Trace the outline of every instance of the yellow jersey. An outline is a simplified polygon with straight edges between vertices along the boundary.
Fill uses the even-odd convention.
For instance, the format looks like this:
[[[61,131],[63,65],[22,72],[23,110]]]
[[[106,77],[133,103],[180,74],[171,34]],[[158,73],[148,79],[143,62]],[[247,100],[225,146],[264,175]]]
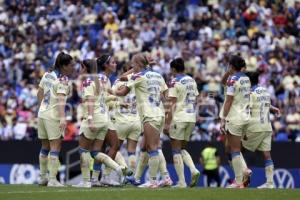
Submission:
[[[173,121],[178,122],[196,122],[196,104],[197,96],[199,95],[197,87],[197,85],[194,79],[187,75],[179,74],[181,75],[177,75],[173,80],[172,78],[169,89],[168,94],[169,97],[175,97],[177,98],[175,111],[173,117]]]
[[[114,117],[116,121],[116,122],[120,122],[125,123],[129,121],[131,122],[136,121],[140,121],[140,119],[137,110],[137,105],[136,96],[133,88],[126,96],[122,97],[118,97],[117,100],[116,106],[114,110]],[[118,88],[125,87],[127,86],[127,82],[119,81],[121,80],[116,80],[112,88],[113,90],[117,90]],[[129,107],[120,106],[123,104],[127,104],[128,106]]]
[[[228,78],[227,83],[226,95],[231,96],[235,97],[234,98],[232,105],[228,114],[226,118],[227,121],[229,121],[234,124],[239,125],[247,124],[249,122],[250,116],[250,98],[251,84],[248,76],[246,76],[244,72],[239,72],[234,74]]]
[[[271,101],[270,99],[271,97],[269,93],[266,88],[259,86],[253,86],[251,92],[250,97],[250,101],[251,117],[248,126],[247,131],[250,132],[261,132],[272,131],[272,128],[270,120],[270,111]]]
[[[39,87],[43,89],[44,93],[44,96],[41,103],[38,113],[38,117],[41,118],[50,120],[54,120],[58,121],[60,118],[58,110],[58,94],[62,94],[65,95],[65,103],[67,100],[67,96],[70,95],[71,91],[71,85],[67,76],[61,75],[60,75],[58,71],[54,71],[50,72],[46,72],[43,76],[39,85]]]
[[[161,99],[161,94],[168,89],[168,88],[163,78],[160,74],[149,69],[146,69],[138,73],[133,74],[127,84],[127,87],[131,89],[131,90],[135,89],[136,98],[137,102],[138,112],[142,121],[147,117],[154,118],[159,116],[164,117],[165,115]]]

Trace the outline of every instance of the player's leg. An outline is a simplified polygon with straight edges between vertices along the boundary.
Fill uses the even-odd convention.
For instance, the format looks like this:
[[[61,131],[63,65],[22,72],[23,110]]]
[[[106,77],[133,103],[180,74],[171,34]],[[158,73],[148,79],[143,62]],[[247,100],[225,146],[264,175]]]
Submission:
[[[135,181],[134,180],[135,184],[139,184],[140,182],[140,180],[144,171],[144,170],[148,163],[149,157],[146,147],[145,138],[143,135],[141,143],[141,150],[139,155],[139,159],[138,160],[136,169],[134,177]]]
[[[41,141],[41,149],[39,155],[40,176],[39,185],[44,186],[46,186],[48,182],[48,175],[47,177],[48,169],[48,157],[50,150],[50,144],[48,138],[47,132],[44,124],[44,120],[40,118],[38,120],[38,137]]]
[[[110,146],[109,151],[107,155],[110,157],[114,160],[118,151],[119,151],[119,141],[118,136],[116,130],[108,129],[108,131],[105,137],[105,143]]]
[[[101,164],[101,163],[105,164],[105,167],[115,170],[119,175],[123,175],[123,170],[121,166],[119,165],[107,155],[101,152],[101,151],[103,144],[103,140],[100,140],[96,139],[93,144],[92,150],[91,154],[94,159],[96,163],[94,164]],[[98,172],[94,170],[93,173],[92,179],[96,181],[98,180],[99,174]],[[101,168],[101,166],[98,168],[97,169]]]
[[[274,165],[271,157],[270,151],[265,151],[263,152],[265,163],[265,169],[266,183],[263,185],[257,188],[268,188],[270,189],[275,188],[273,180],[274,169]]]
[[[39,156],[40,175],[40,178],[39,185],[44,186],[46,186],[48,182],[48,179],[47,175],[48,171],[48,155],[50,151],[50,144],[48,140],[46,139],[41,139],[41,143],[42,145]]]
[[[89,188],[93,185],[91,185],[90,170],[90,164],[91,158],[90,151],[93,140],[88,139],[84,134],[81,134],[79,140],[79,146],[80,162],[82,177],[83,178],[82,182],[77,185],[73,185],[76,187],[80,187]]]
[[[136,140],[128,139],[127,140],[127,144],[128,160],[128,166],[131,171],[135,172],[136,166],[136,152],[137,142]]]
[[[162,150],[161,144],[159,141],[158,153],[159,151],[159,170],[161,177],[162,175],[162,179],[159,183],[160,188],[161,187],[165,187],[173,185],[173,182],[170,177],[169,173],[167,169],[167,165],[165,157]]]
[[[127,145],[128,159],[128,163],[129,169],[133,172],[135,172],[136,167],[137,163],[136,152],[137,143],[141,133],[141,125],[140,121],[135,121],[137,122],[132,122],[130,128],[126,137],[127,139]]]
[[[149,156],[149,160],[148,162],[149,166],[150,182],[150,186],[148,187],[154,187],[152,188],[158,187],[156,178],[159,167],[159,162],[160,164],[159,157],[158,146],[160,139],[159,133],[159,129],[157,128],[149,122],[145,122],[144,125],[144,132],[146,145]],[[154,123],[156,123],[155,120]]]
[[[92,177],[91,182],[93,187],[100,187],[101,185],[99,181],[99,177],[101,172],[102,167],[102,163],[98,160],[94,159],[93,166]],[[103,145],[103,140],[94,140],[92,146],[91,155],[93,159],[94,157],[94,156],[101,152]]]
[[[192,176],[191,179],[190,187],[195,187],[197,184],[200,177],[200,173],[196,167],[190,155],[186,149],[187,142],[189,141],[190,137],[191,134],[195,126],[195,123],[185,123],[184,134],[184,139],[182,142],[182,148],[181,153],[183,160],[184,164],[185,164],[189,167]]]
[[[257,188],[268,188],[270,189],[275,188],[273,179],[274,169],[274,164],[271,155],[271,146],[272,136],[272,132],[267,132],[263,134],[265,134],[265,138],[264,139],[258,148],[258,150],[263,152],[263,154],[265,162],[265,169],[266,183],[259,187]]]
[[[50,140],[50,147],[49,166],[49,179],[48,186],[51,187],[59,187],[64,186],[58,182],[56,177],[57,177],[59,166],[60,166],[59,155],[61,149],[61,145],[62,139],[60,138],[58,139],[56,139]]]
[[[180,187],[186,187],[186,183],[184,173],[184,168],[183,159],[181,154],[182,142],[181,140],[173,139],[171,137],[171,144],[173,156],[173,161],[176,172],[178,177],[178,181],[177,186]]]
[[[243,162],[241,158],[241,136],[231,134],[228,134],[228,141],[230,145],[232,161],[232,166],[234,171],[235,177],[235,183],[229,186],[242,188],[243,186]]]

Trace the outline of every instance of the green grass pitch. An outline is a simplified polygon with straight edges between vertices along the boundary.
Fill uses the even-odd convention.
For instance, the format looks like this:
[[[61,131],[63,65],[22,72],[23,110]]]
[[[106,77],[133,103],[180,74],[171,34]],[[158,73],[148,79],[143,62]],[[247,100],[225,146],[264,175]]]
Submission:
[[[211,188],[198,188],[176,189],[172,188],[150,189],[143,189],[131,187],[115,188],[104,188],[82,189],[69,187],[61,188],[55,188],[39,187],[35,185],[0,185],[0,200],[67,200],[87,200],[91,199],[104,200],[178,200],[183,200],[181,199],[191,200],[195,199],[200,200],[258,200],[262,199],[265,200],[300,200],[300,190],[284,189],[265,190],[251,189],[233,189]]]

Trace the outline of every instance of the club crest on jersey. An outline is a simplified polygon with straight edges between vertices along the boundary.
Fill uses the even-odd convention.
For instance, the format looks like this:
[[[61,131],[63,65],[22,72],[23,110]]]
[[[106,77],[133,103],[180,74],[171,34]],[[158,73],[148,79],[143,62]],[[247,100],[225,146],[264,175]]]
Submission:
[[[106,83],[107,81],[107,77],[105,75],[99,74],[99,79],[102,83]]]
[[[238,81],[238,77],[237,76],[233,76],[228,79],[226,84],[228,85],[226,86],[233,86],[235,83],[237,79]]]
[[[89,79],[87,79],[83,81],[82,86],[83,87],[87,87],[91,85],[92,81]]]
[[[59,82],[65,85],[69,84],[68,83],[68,77],[63,75],[59,77]]]
[[[176,79],[175,78],[173,79],[169,82],[169,86],[170,88],[174,87],[176,83]]]

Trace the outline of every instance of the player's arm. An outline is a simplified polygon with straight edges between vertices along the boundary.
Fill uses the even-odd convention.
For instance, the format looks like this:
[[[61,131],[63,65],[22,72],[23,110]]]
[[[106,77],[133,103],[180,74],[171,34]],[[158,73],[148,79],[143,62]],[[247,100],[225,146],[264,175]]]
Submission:
[[[233,70],[231,68],[229,69],[228,69],[222,77],[221,81],[222,85],[224,85],[225,86],[229,77],[229,76],[233,74]]]
[[[134,70],[132,69],[129,70],[120,76],[119,79],[122,81],[128,81],[129,79],[128,80],[128,75],[132,74],[133,72],[134,74]]]
[[[44,92],[43,88],[39,87],[38,90],[37,94],[38,104],[38,110],[44,97]]]
[[[110,89],[107,91],[111,94],[117,96],[125,96],[130,92],[130,88],[126,86],[122,86],[124,87],[120,87],[114,90]]]
[[[226,120],[225,120],[231,108],[234,98],[234,96],[232,95],[226,95],[226,99],[224,103],[223,118],[222,116],[221,123],[221,130],[224,134],[226,133],[225,128],[225,126]]]
[[[165,121],[165,125],[164,132],[165,134],[169,134],[170,125],[173,118],[173,112],[174,112],[177,100],[177,98],[175,97],[168,97],[167,100],[165,108],[165,114],[166,116]]]
[[[280,117],[281,113],[280,109],[276,107],[271,105],[270,107],[270,111],[274,113],[276,113],[274,114],[278,117]]]
[[[94,117],[94,112],[95,98],[92,96],[87,96],[86,99],[85,103],[87,104],[88,116],[87,118],[88,122],[89,129],[93,132],[97,131],[96,130],[96,128],[94,122],[93,115]]]
[[[58,104],[58,111],[60,122],[60,123],[59,127],[61,132],[65,132],[64,131],[66,127],[65,110],[66,103],[65,98],[66,95],[61,93],[59,93],[57,94]]]

